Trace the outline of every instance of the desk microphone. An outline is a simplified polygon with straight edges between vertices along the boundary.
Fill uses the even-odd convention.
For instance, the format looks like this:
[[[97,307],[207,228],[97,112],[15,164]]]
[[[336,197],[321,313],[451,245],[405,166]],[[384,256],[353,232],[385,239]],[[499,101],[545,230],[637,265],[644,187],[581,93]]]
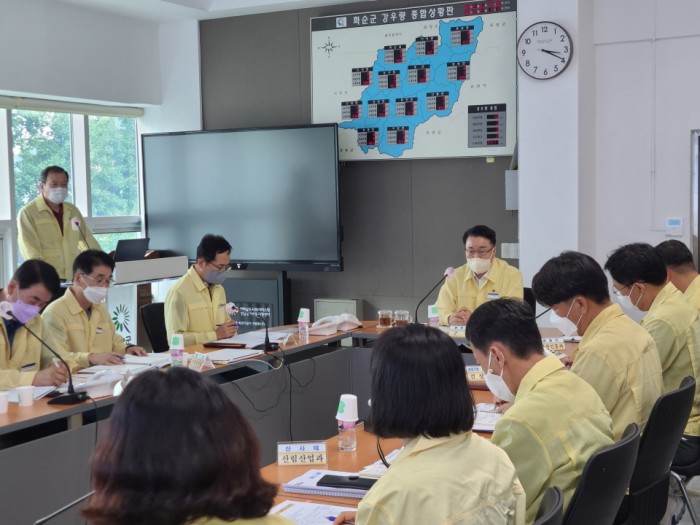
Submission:
[[[414,323],[418,323],[418,312],[421,305],[440,284],[447,278],[452,276],[456,270],[451,267],[446,268],[442,277],[436,284],[421,300],[416,307],[414,318]]]
[[[14,316],[12,308],[12,303],[6,302],[0,303],[0,311],[3,318],[13,320],[19,323],[24,328],[57,358],[65,367],[69,375],[67,392],[51,399],[47,404],[68,405],[72,405],[81,403],[87,400],[87,394],[83,392],[76,393],[73,386],[72,375],[70,368],[63,358],[42,339],[23,323]]]
[[[270,343],[269,336],[267,320],[262,316],[258,314],[255,314],[257,318],[263,321],[265,328],[265,339],[264,343],[254,346],[253,349],[260,350],[264,350],[266,353],[271,351],[275,351],[279,349],[278,343]]]
[[[90,249],[90,246],[85,236],[81,227],[80,226],[80,221],[81,220],[76,217],[75,218],[71,220],[72,229],[75,230],[79,231],[80,234],[87,247],[87,249]]]

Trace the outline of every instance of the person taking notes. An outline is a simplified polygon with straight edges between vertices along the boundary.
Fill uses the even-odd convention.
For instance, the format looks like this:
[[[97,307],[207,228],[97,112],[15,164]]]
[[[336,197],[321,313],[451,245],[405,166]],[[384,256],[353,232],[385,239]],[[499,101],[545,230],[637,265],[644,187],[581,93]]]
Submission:
[[[353,522],[358,525],[421,524],[501,525],[524,523],[525,496],[514,467],[504,451],[471,431],[474,420],[474,405],[464,371],[464,363],[456,343],[440,330],[411,323],[405,327],[389,329],[379,337],[373,350],[371,368],[371,404],[368,422],[371,432],[382,438],[402,438],[404,447],[383,476],[377,481],[360,502],[356,513],[346,512],[337,517],[335,524]]]
[[[530,307],[522,301],[514,299],[500,299],[480,305],[469,319],[466,329],[477,362],[485,372],[486,384],[496,397],[513,404],[496,424],[491,442],[505,450],[513,463],[526,494],[527,523],[533,522],[545,491],[549,486],[558,486],[565,494],[565,508],[573,495],[586,462],[595,451],[614,443],[611,417],[596,392],[588,383],[565,368],[560,359],[553,355],[545,357],[540,333]]]
[[[207,234],[202,239],[197,249],[196,261],[184,276],[179,279],[167,293],[165,301],[165,323],[169,342],[174,333],[183,333],[185,345],[202,344],[221,339],[232,337],[236,334],[237,327],[226,311],[226,294],[222,285],[226,278],[226,273],[230,268],[231,245],[221,236]]]
[[[127,344],[121,335],[117,333],[109,313],[104,303],[110,286],[115,265],[114,260],[107,254],[98,250],[87,250],[78,255],[73,262],[73,284],[63,296],[49,305],[42,315],[47,328],[51,331],[56,348],[71,356],[81,368],[97,365],[107,365],[122,364],[124,354],[146,355],[145,350],[139,346]]]

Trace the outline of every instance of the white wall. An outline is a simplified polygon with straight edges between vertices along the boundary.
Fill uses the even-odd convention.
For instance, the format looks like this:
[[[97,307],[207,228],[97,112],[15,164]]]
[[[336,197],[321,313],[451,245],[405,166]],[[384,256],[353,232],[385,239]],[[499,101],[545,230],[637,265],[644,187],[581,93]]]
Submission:
[[[49,0],[3,0],[0,15],[0,93],[13,95],[20,94],[28,96],[139,105],[161,103],[161,92],[158,53],[158,24],[101,13]]]
[[[139,133],[148,133],[193,130],[202,130],[199,43],[199,25],[197,21],[188,21],[161,24],[158,31],[161,98],[161,105],[146,108],[144,117],[139,120]]]
[[[666,238],[664,228],[665,217],[682,217],[686,226],[682,240],[691,243],[691,130],[700,128],[700,70],[693,59],[700,51],[700,3],[692,0],[677,0],[670,4],[661,0],[609,0],[553,2],[546,0],[519,2],[519,32],[536,20],[555,20],[568,28],[577,44],[572,65],[559,79],[537,82],[519,74],[520,223],[521,265],[527,283],[545,260],[565,249],[583,250],[604,264],[610,251],[622,244],[637,241],[656,244]]]

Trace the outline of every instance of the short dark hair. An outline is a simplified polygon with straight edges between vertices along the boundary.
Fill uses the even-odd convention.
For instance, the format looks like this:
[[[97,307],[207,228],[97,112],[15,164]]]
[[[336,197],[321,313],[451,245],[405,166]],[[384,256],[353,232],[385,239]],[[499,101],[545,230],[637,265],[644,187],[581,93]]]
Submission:
[[[597,262],[589,255],[574,251],[566,251],[547,261],[532,279],[532,291],[538,303],[548,307],[558,303],[566,301],[577,295],[581,295],[601,305],[610,299],[607,278],[603,270]]]
[[[42,284],[53,297],[57,295],[60,289],[60,278],[55,268],[44,261],[37,259],[29,259],[20,265],[14,273],[12,279],[16,281],[20,289],[26,289],[37,284]]]
[[[609,271],[613,279],[624,286],[628,286],[638,281],[649,283],[653,285],[663,285],[667,279],[667,270],[664,261],[652,246],[646,243],[632,243],[620,247],[610,254],[604,268]]]
[[[512,352],[516,357],[524,359],[534,354],[543,354],[542,338],[538,328],[531,308],[522,300],[510,298],[502,298],[485,302],[475,309],[468,321],[466,327],[466,334],[473,347],[480,351],[485,352],[492,343],[499,342],[510,348]]]
[[[372,353],[371,370],[371,404],[368,423],[374,434],[381,437],[412,438],[422,435],[428,437],[443,437],[470,430],[474,422],[474,406],[466,378],[462,356],[455,342],[441,330],[417,324],[411,324],[404,327],[389,329],[379,337]]]
[[[63,168],[56,165],[52,165],[45,168],[41,171],[40,178],[42,183],[46,183],[49,173],[64,173],[69,180],[69,175],[67,171]]]
[[[466,231],[463,236],[463,244],[466,244],[468,237],[483,237],[487,239],[495,246],[496,244],[496,235],[495,231],[487,226],[483,225],[476,225]]]
[[[210,234],[206,234],[201,240],[199,245],[197,248],[197,253],[196,255],[197,259],[203,258],[206,262],[210,262],[214,260],[219,253],[230,253],[232,248],[226,239],[221,236]]]
[[[93,270],[95,266],[108,266],[113,271],[115,267],[114,259],[101,250],[90,249],[82,252],[76,257],[73,263],[73,275],[79,270],[84,273],[89,275]]]
[[[238,519],[250,519],[267,515],[273,503],[277,487],[261,478],[259,460],[259,445],[249,424],[239,409],[211,379],[186,368],[177,367],[166,370],[148,371],[131,380],[118,400],[108,423],[109,431],[101,436],[91,461],[91,472],[95,492],[83,514],[92,523],[103,525],[131,524],[182,525],[206,516],[215,517],[227,522]]]
[[[689,248],[682,242],[675,239],[670,239],[662,242],[655,247],[657,253],[665,263],[667,267],[671,267],[673,269],[678,269],[689,268],[696,269],[694,264],[693,255]]]

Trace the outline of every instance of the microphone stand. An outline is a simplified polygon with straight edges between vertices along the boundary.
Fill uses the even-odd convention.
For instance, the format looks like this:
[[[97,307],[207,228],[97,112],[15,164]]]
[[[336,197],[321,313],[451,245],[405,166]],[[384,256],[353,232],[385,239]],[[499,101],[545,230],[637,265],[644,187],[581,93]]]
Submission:
[[[72,379],[72,374],[70,368],[63,358],[25,324],[24,323],[20,323],[23,327],[57,358],[65,366],[68,373],[68,387],[67,392],[51,399],[47,404],[68,405],[72,405],[82,403],[88,399],[87,392],[75,392]],[[15,321],[20,322],[12,313],[9,314]]]
[[[430,295],[447,277],[445,273],[441,278],[436,284],[421,300],[416,307],[415,312],[414,319],[414,323],[418,324],[418,312],[421,305]]]
[[[279,349],[278,343],[271,343],[269,339],[268,325],[266,319],[259,314],[255,314],[259,319],[263,321],[265,328],[265,338],[264,343],[254,346],[253,349],[259,350],[263,349],[265,353],[272,351],[275,351]]]
[[[535,317],[535,321],[536,320],[538,319],[551,310],[551,307],[549,307]]]

